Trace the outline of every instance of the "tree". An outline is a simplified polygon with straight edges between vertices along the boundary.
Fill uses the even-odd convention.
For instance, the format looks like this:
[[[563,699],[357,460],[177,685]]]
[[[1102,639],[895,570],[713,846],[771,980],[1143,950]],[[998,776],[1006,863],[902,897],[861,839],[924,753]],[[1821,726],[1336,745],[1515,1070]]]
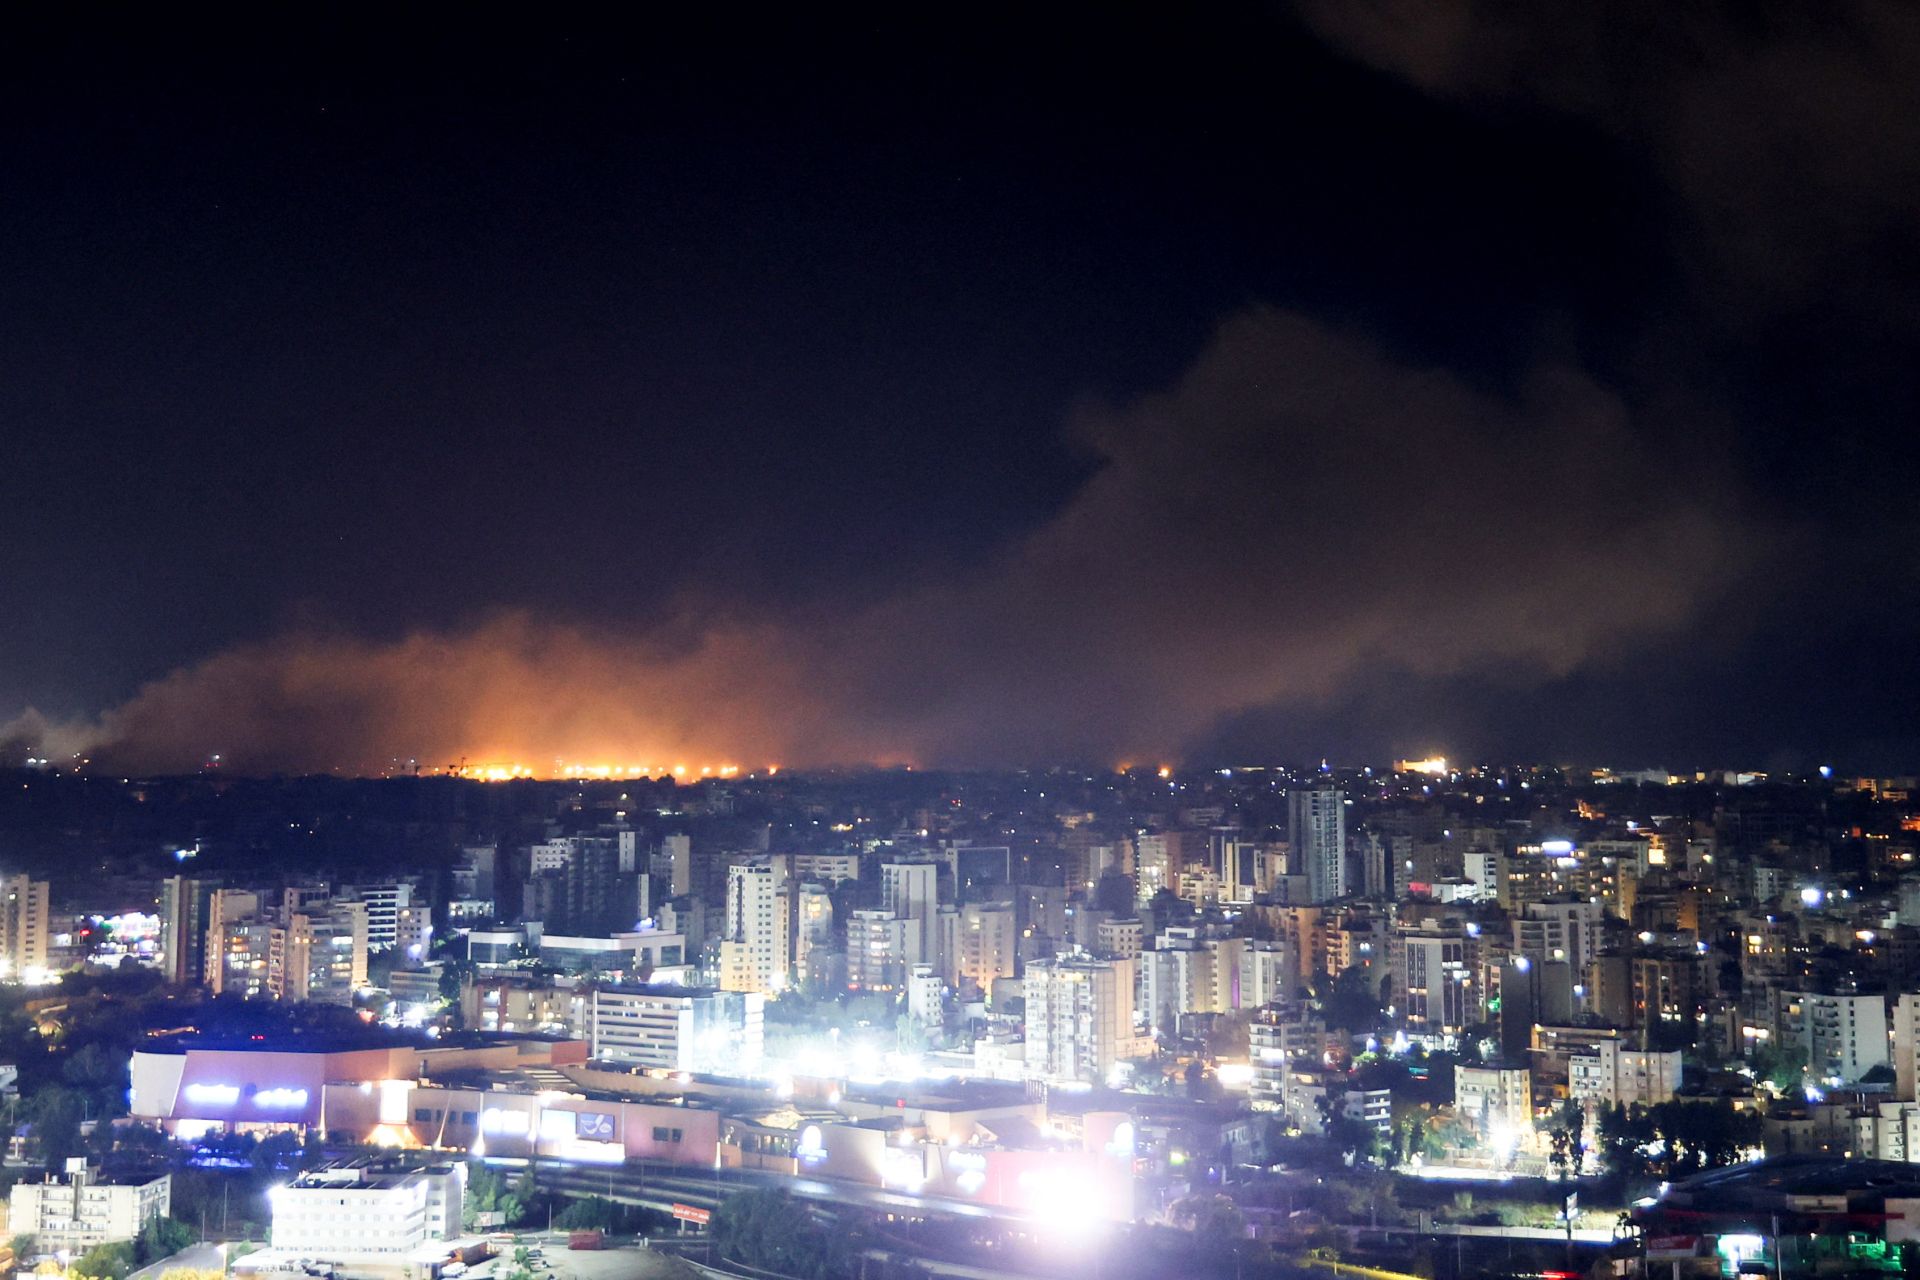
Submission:
[[[1184,1078],[1188,1097],[1196,1101],[1211,1101],[1218,1098],[1220,1091],[1217,1079],[1207,1073],[1204,1063],[1196,1057],[1185,1067]]]
[[[540,1196],[536,1175],[537,1161],[529,1157],[520,1176],[513,1185],[510,1196],[516,1207],[512,1220],[518,1221],[538,1205]],[[502,1213],[507,1211],[508,1205],[502,1204]]]
[[[1409,1156],[1431,1157],[1437,1153],[1437,1147],[1431,1129],[1430,1119],[1427,1115],[1416,1113],[1409,1122],[1408,1150]]]
[[[150,1219],[143,1229],[136,1243],[136,1256],[140,1265],[146,1266],[177,1253],[195,1241],[198,1233],[187,1223],[172,1217]]]
[[[1323,982],[1320,994],[1322,1014],[1328,1026],[1351,1031],[1368,1031],[1377,1025],[1381,1010],[1379,999],[1369,988],[1365,972],[1357,965],[1344,971],[1329,984]]]
[[[1628,1108],[1618,1102],[1599,1114],[1597,1128],[1599,1148],[1607,1168],[1616,1175],[1635,1180],[1645,1175],[1647,1167],[1646,1145],[1654,1142],[1655,1134],[1652,1122],[1643,1107]]]
[[[1730,1103],[1693,1103],[1674,1100],[1657,1104],[1646,1113],[1653,1132],[1665,1145],[1665,1170],[1669,1177],[1683,1176],[1736,1163],[1744,1150],[1761,1145],[1763,1123],[1756,1112],[1736,1112]]]
[[[1117,871],[1108,871],[1102,875],[1093,887],[1090,905],[1093,909],[1110,912],[1117,918],[1128,918],[1134,914],[1136,898],[1134,882],[1131,877]]]
[[[470,1165],[467,1192],[463,1202],[463,1227],[470,1230],[483,1225],[479,1220],[480,1215],[498,1215],[498,1223],[510,1225],[519,1222],[525,1213],[526,1203],[515,1193],[508,1190],[500,1174],[483,1163],[473,1161]]]
[[[446,956],[441,961],[443,966],[438,981],[438,989],[443,1007],[447,1009],[451,1025],[456,1030],[464,1028],[464,1016],[461,999],[465,982],[473,975],[474,967],[466,957]]]
[[[1347,1115],[1343,1108],[1327,1122],[1327,1137],[1344,1162],[1350,1165],[1370,1163],[1376,1156],[1379,1137],[1377,1130],[1370,1124]]]
[[[65,1160],[81,1150],[81,1128],[85,1107],[83,1096],[73,1089],[58,1085],[47,1085],[34,1094],[28,1106],[32,1135],[42,1162],[50,1170],[62,1168]]]
[[[269,1135],[259,1141],[252,1154],[251,1162],[257,1176],[269,1180],[275,1179],[280,1172],[297,1166],[301,1161],[304,1151],[300,1138],[291,1131],[281,1131]]]
[[[1577,1102],[1568,1100],[1549,1131],[1550,1145],[1550,1163],[1562,1183],[1580,1175],[1585,1147],[1584,1135],[1585,1113]]]
[[[129,1079],[130,1047],[110,1046],[102,1041],[93,1041],[82,1046],[68,1056],[61,1069],[63,1079],[86,1094],[96,1110],[105,1115],[124,1111]]]
[[[164,1132],[157,1128],[137,1123],[123,1123],[112,1126],[109,1150],[140,1161],[157,1163],[169,1159],[173,1154],[172,1144]]]
[[[118,1241],[95,1246],[74,1262],[70,1269],[70,1276],[87,1277],[91,1280],[123,1280],[137,1265],[134,1243],[129,1241]]]
[[[827,1232],[813,1216],[783,1190],[764,1189],[740,1192],[728,1197],[713,1213],[711,1228],[720,1254],[751,1266],[812,1280],[824,1280],[847,1271],[846,1237]]]
[[[605,1197],[591,1196],[572,1201],[556,1219],[556,1226],[568,1229],[592,1229],[613,1230],[618,1227],[620,1218],[619,1206]]]
[[[1245,1216],[1232,1199],[1221,1194],[1187,1196],[1174,1202],[1167,1211],[1168,1220],[1175,1226],[1192,1234],[1198,1247],[1206,1252],[1215,1254],[1228,1253],[1245,1238],[1246,1230]]]

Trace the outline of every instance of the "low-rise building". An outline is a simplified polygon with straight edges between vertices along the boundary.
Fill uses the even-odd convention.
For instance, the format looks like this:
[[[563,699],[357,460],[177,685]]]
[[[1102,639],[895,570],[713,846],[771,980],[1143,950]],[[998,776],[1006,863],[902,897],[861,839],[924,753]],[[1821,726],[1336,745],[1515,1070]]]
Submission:
[[[1590,1050],[1569,1056],[1569,1098],[1590,1109],[1615,1106],[1649,1106],[1671,1100],[1681,1081],[1681,1052],[1629,1049],[1613,1039],[1596,1042]]]
[[[315,1261],[349,1263],[363,1255],[410,1256],[434,1242],[454,1239],[460,1233],[465,1182],[465,1165],[448,1164],[417,1168],[354,1163],[309,1171],[270,1192],[272,1250]]]
[[[1531,1131],[1533,1122],[1530,1075],[1525,1068],[1460,1064],[1455,1067],[1455,1114],[1474,1128],[1482,1145],[1497,1158],[1510,1156]]]
[[[470,979],[462,988],[461,1009],[466,1025],[487,1032],[559,1034],[581,1039],[590,1037],[589,990],[568,978],[544,981],[525,976],[485,975]]]
[[[171,1174],[131,1179],[104,1177],[83,1158],[67,1159],[64,1174],[16,1182],[9,1191],[8,1230],[15,1236],[32,1235],[37,1248],[47,1252],[88,1250],[98,1245],[136,1239],[149,1222],[170,1214]]]
[[[438,1042],[429,1047],[358,1048],[317,1037],[290,1037],[284,1041],[255,1044],[192,1040],[170,1049],[140,1049],[133,1054],[130,1067],[129,1113],[158,1125],[174,1137],[187,1142],[211,1132],[249,1132],[260,1135],[283,1130],[305,1131],[333,1126],[323,1104],[323,1089],[337,1083],[358,1091],[385,1082],[409,1082],[426,1075],[454,1069],[556,1067],[585,1062],[588,1046],[582,1041],[553,1041],[524,1038],[470,1039],[463,1043]]]
[[[763,1053],[763,996],[758,992],[725,991],[656,985],[601,986],[590,994],[589,1035],[592,1056],[598,1060],[678,1071],[738,1074],[756,1067]]]

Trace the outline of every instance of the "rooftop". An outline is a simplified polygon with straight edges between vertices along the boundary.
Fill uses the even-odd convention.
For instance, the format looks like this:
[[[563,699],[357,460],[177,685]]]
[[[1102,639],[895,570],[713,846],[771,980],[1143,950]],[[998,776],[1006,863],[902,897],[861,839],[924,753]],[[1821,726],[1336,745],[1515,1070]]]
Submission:
[[[1851,1216],[1883,1212],[1885,1199],[1920,1198],[1920,1165],[1884,1161],[1806,1154],[1781,1156],[1699,1174],[1671,1185],[1656,1203],[1643,1209],[1644,1216],[1657,1217],[1667,1214],[1692,1218],[1713,1215],[1750,1217],[1771,1213],[1840,1214]],[[1844,1209],[1811,1204],[1807,1197],[1844,1201]]]

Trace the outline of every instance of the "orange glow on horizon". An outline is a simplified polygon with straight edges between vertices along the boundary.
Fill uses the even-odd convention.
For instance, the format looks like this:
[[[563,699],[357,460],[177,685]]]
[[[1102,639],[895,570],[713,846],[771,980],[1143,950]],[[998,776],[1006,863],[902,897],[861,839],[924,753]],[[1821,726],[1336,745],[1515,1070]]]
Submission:
[[[703,764],[696,766],[685,764],[621,764],[559,761],[544,769],[513,761],[509,762],[458,765],[426,772],[487,782],[504,782],[525,779],[595,781],[599,780],[684,779],[694,776],[705,779],[732,779],[742,775],[741,765],[731,763]],[[769,777],[778,771],[779,765],[769,765],[766,771]]]

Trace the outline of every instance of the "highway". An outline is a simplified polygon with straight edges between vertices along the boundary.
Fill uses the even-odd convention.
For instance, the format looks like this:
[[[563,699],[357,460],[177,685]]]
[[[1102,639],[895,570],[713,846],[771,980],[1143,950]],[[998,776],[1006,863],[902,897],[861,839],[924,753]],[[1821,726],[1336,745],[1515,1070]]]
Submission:
[[[597,1195],[622,1203],[668,1210],[675,1203],[710,1209],[735,1191],[754,1188],[780,1188],[797,1197],[836,1205],[920,1216],[989,1219],[1018,1223],[1030,1220],[1029,1216],[1002,1207],[894,1191],[851,1183],[827,1181],[758,1170],[704,1170],[654,1163],[597,1166],[540,1160],[535,1169],[536,1184],[576,1195]],[[487,1164],[508,1168],[524,1168],[525,1160],[514,1158],[488,1158]]]
[[[536,1185],[575,1196],[600,1196],[622,1203],[669,1211],[675,1204],[710,1209],[738,1190],[758,1187],[775,1188],[814,1202],[832,1215],[849,1208],[935,1217],[997,1220],[1011,1226],[1031,1225],[1031,1217],[995,1207],[755,1170],[697,1170],[662,1164],[591,1166],[541,1160],[535,1168]],[[902,1240],[896,1249],[882,1245],[867,1251],[875,1259],[909,1254],[924,1271],[953,1280],[1048,1280],[1043,1276],[932,1256]],[[657,1238],[655,1247],[698,1263],[712,1263],[704,1236]],[[506,1168],[522,1168],[526,1161],[515,1158],[488,1159],[487,1163]]]

